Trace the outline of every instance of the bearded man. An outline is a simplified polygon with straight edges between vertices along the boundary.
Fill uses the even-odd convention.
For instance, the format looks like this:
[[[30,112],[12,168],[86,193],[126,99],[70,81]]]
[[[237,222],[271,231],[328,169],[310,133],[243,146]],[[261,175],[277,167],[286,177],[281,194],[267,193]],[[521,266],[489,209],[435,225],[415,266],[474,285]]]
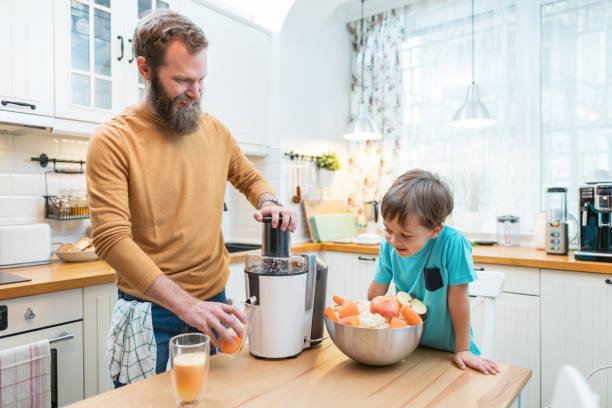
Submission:
[[[98,255],[116,271],[119,300],[114,312],[111,344],[125,344],[117,337],[126,323],[124,305],[150,304],[150,315],[156,347],[155,374],[165,371],[168,358],[168,342],[171,337],[186,332],[199,331],[209,336],[213,346],[219,346],[217,334],[232,345],[232,330],[241,336],[244,331],[234,316],[246,324],[245,315],[234,306],[227,305],[224,287],[229,277],[229,255],[224,245],[221,224],[224,195],[227,180],[240,191],[257,210],[253,216],[260,222],[264,216],[272,216],[272,226],[276,227],[281,219],[281,229],[294,231],[296,227],[296,211],[279,205],[272,188],[252,166],[226,127],[216,118],[200,111],[202,83],[207,71],[207,40],[202,30],[187,18],[173,11],[161,10],[148,15],[138,23],[134,36],[134,49],[140,74],[147,81],[145,99],[98,127],[90,142],[86,172],[93,239]],[[116,387],[131,381],[130,377],[113,371],[111,360],[111,373]]]

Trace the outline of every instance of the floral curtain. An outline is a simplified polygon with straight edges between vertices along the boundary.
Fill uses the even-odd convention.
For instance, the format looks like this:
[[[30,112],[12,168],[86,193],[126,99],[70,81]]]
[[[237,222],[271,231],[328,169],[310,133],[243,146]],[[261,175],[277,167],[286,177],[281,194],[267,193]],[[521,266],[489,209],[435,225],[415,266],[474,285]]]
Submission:
[[[370,115],[382,134],[382,140],[361,142],[351,141],[349,147],[349,179],[352,186],[348,201],[348,205],[360,225],[366,226],[369,218],[364,203],[373,200],[380,201],[382,197],[397,175],[398,163],[400,158],[402,127],[403,97],[401,51],[404,35],[404,11],[399,8],[365,18],[364,39],[361,39],[361,20],[349,23],[348,28],[351,37],[353,53],[351,95],[351,119],[357,116],[364,86],[364,99],[368,107]],[[365,53],[365,67],[364,78],[361,77],[362,54]]]

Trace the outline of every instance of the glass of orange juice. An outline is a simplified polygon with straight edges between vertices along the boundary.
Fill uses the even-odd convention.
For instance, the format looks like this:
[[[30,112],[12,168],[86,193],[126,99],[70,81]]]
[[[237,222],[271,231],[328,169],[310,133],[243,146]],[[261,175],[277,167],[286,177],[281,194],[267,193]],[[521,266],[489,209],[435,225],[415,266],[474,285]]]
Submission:
[[[217,350],[221,353],[233,358],[241,351],[244,344],[247,340],[249,331],[248,323],[244,324],[238,320],[235,316],[233,316],[242,327],[244,330],[244,336],[242,339],[234,333],[233,338],[235,342],[231,345],[222,338],[220,348]],[[250,322],[255,306],[251,304],[232,300],[231,304],[236,306],[247,316],[247,322]],[[225,327],[232,331],[234,331],[228,325],[224,324]]]
[[[199,333],[186,333],[171,338],[169,343],[171,367],[171,374],[174,394],[178,406],[183,407],[193,407],[198,406],[204,395],[206,383],[208,375],[209,363],[210,340],[209,336]]]

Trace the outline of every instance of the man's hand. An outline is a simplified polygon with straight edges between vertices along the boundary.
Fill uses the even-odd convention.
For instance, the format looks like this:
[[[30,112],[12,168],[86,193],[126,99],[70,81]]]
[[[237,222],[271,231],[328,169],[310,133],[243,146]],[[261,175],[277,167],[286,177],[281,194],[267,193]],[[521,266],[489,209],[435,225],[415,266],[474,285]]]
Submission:
[[[232,316],[236,316],[243,324],[247,324],[246,315],[235,306],[217,302],[212,302],[195,300],[184,315],[184,321],[191,326],[199,330],[203,333],[209,336],[213,345],[218,347],[220,344],[211,330],[215,329],[224,340],[230,344],[234,344],[233,333],[229,328],[225,328],[223,324],[231,327],[238,337],[243,338],[245,334],[241,324]]]
[[[282,222],[280,227],[282,231],[288,230],[293,233],[296,229],[297,223],[297,214],[295,210],[291,208],[279,206],[269,201],[263,203],[262,208],[254,213],[255,220],[261,222],[264,216],[272,216],[271,224],[272,228],[278,227],[279,215],[282,216]]]
[[[472,368],[485,374],[491,374],[496,375],[500,370],[496,363],[484,358],[475,355],[469,351],[464,351],[456,352],[454,356],[454,360],[458,367],[463,370],[467,366]]]

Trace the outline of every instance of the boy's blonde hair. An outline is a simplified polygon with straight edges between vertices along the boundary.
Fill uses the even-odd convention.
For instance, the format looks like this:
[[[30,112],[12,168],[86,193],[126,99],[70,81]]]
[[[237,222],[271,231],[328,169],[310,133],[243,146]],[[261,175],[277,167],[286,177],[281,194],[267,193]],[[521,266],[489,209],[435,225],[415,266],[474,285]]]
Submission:
[[[424,227],[432,229],[443,223],[447,216],[451,214],[454,204],[452,193],[447,183],[441,180],[438,175],[421,169],[413,169],[399,176],[383,197],[381,208],[381,212],[384,219],[391,220],[397,219],[398,224],[404,224],[412,214],[416,214],[420,222]]]

